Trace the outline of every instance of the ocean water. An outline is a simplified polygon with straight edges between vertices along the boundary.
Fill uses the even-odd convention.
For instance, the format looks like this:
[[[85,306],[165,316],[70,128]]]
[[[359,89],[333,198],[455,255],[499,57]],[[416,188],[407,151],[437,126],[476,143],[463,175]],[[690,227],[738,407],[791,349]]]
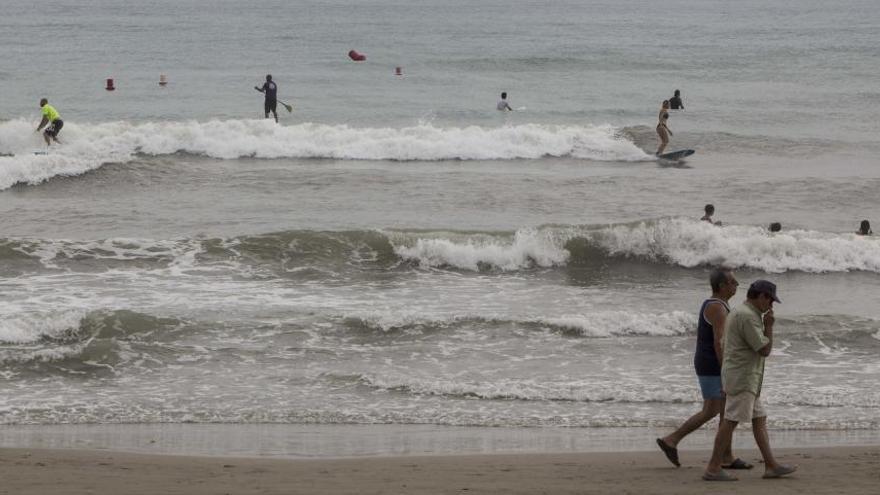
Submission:
[[[362,1],[44,1],[5,0],[0,31],[0,425],[205,423],[319,425],[362,424],[605,428],[672,428],[701,406],[692,364],[697,310],[709,291],[707,273],[717,263],[734,267],[743,286],[731,303],[741,304],[748,281],[765,277],[779,284],[775,347],[766,367],[765,398],[774,430],[880,431],[880,238],[854,235],[861,219],[880,223],[878,142],[880,3],[866,1],[700,2]],[[658,163],[653,157],[658,106],[680,88],[687,110],[671,114],[672,148],[698,150],[685,164]],[[61,145],[40,156],[38,99],[45,95],[65,119]],[[262,97],[251,89],[272,72],[292,113],[280,109],[281,125],[262,118]],[[698,221],[705,203],[715,203],[723,228]],[[518,111],[503,115],[493,109],[502,90]],[[368,55],[364,63],[347,59],[350,48]],[[770,235],[765,226],[781,221],[783,232]],[[102,89],[108,77],[116,79],[116,92]]]

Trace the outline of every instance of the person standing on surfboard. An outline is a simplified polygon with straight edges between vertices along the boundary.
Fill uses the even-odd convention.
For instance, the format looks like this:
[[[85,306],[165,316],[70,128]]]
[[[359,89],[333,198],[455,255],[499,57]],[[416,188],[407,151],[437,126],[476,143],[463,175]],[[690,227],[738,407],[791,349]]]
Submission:
[[[266,81],[262,87],[255,86],[254,89],[265,94],[264,108],[265,114],[265,118],[269,118],[270,111],[274,116],[276,123],[278,122],[277,107],[277,86],[275,82],[273,82],[271,74],[266,76]]]
[[[57,137],[64,124],[60,117],[60,115],[54,107],[48,104],[48,100],[45,98],[41,98],[40,103],[42,117],[41,121],[35,132],[39,132],[44,127],[48,125],[43,133],[43,137],[47,145],[50,146],[52,140],[59,144],[61,144]]]
[[[657,157],[662,154],[669,142],[669,136],[673,135],[672,131],[668,128],[667,123],[669,116],[669,111],[670,105],[669,100],[663,100],[659,115],[659,121],[656,130],[659,136],[661,142],[656,153]]]

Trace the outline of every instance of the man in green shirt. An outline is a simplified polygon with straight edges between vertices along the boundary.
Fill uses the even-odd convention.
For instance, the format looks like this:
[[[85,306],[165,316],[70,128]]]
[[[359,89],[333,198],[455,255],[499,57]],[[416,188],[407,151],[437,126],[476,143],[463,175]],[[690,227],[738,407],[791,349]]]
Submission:
[[[56,143],[61,144],[57,137],[57,136],[64,124],[55,108],[48,104],[48,100],[45,98],[41,98],[40,103],[42,118],[41,122],[36,130],[38,133],[44,126],[49,125],[42,134],[48,147],[51,143],[50,139],[55,141]]]
[[[755,440],[764,459],[765,467],[764,478],[777,478],[794,472],[798,467],[779,464],[774,457],[770,447],[766,421],[766,413],[760,400],[764,371],[765,358],[770,355],[773,343],[773,302],[780,302],[776,294],[776,285],[766,280],[757,280],[749,286],[745,303],[731,311],[725,323],[722,368],[721,372],[723,388],[726,395],[724,415],[716,435],[712,456],[702,478],[708,481],[734,481],[738,479],[721,469],[722,455],[731,445],[733,433],[738,423],[751,421]]]

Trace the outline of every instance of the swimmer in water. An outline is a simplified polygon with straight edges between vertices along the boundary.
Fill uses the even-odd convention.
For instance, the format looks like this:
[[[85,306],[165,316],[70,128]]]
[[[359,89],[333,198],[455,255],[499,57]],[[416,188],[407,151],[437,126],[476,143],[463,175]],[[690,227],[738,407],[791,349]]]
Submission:
[[[670,108],[673,110],[684,110],[684,106],[682,100],[680,96],[680,90],[676,89],[674,92],[674,96],[670,99]]]
[[[513,111],[513,108],[511,108],[507,101],[507,93],[502,91],[501,95],[501,99],[498,103],[496,108],[500,111]]]

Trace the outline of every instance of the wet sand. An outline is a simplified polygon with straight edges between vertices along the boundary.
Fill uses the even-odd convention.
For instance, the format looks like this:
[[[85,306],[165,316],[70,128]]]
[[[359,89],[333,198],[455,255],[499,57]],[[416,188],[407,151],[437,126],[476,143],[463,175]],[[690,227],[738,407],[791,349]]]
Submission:
[[[880,483],[880,446],[778,449],[777,454],[781,462],[799,464],[800,470],[788,479],[762,480],[763,467],[755,450],[742,450],[739,455],[757,465],[752,471],[737,471],[741,480],[721,485],[700,480],[708,451],[681,451],[682,468],[673,468],[659,451],[651,452],[423,456],[320,459],[235,458],[227,457],[156,455],[90,450],[46,449],[0,449],[0,493],[5,494],[258,494],[459,494],[464,493],[519,494],[596,494],[653,493],[700,494],[721,489],[726,493],[758,494],[811,493],[875,494]]]

